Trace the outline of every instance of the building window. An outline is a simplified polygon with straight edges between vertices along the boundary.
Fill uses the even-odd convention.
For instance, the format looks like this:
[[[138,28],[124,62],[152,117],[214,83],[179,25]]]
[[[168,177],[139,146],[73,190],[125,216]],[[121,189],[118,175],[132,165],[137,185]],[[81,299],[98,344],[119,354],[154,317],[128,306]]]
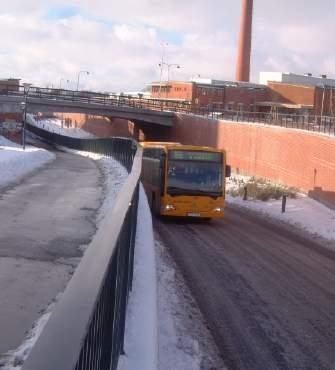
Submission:
[[[232,111],[234,108],[234,102],[230,102],[226,104],[226,110],[228,111]]]

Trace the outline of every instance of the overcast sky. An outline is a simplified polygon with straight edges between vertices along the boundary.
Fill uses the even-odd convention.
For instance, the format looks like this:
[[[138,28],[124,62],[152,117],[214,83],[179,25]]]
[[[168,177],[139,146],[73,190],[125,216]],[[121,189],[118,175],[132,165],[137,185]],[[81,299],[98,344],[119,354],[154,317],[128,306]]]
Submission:
[[[171,79],[188,79],[195,76],[234,80],[237,43],[240,17],[240,0],[102,0],[9,0],[2,2],[0,13],[0,78],[17,77],[37,85],[50,85],[59,86],[61,79],[64,87],[75,88],[79,70],[88,70],[90,75],[80,74],[80,88],[107,91],[125,91],[140,90],[150,81],[159,79],[159,61],[165,43],[165,62],[180,64],[180,69],[170,68]],[[334,36],[335,2],[331,0],[254,0],[254,17],[252,71],[252,80],[258,82],[259,71],[287,71],[299,73],[311,72],[318,75],[324,73],[335,78],[335,40]],[[168,74],[165,68],[164,77]]]

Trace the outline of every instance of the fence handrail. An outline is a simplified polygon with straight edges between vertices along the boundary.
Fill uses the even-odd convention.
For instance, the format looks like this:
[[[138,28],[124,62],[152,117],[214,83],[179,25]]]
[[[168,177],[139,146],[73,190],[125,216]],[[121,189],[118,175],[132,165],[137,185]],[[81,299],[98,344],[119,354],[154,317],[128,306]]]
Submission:
[[[23,366],[22,370],[70,370],[84,368],[77,364],[82,361],[81,354],[88,335],[94,335],[88,332],[88,327],[96,314],[97,304],[102,294],[111,265],[116,252],[119,257],[120,241],[120,236],[129,213],[132,207],[138,187],[141,171],[142,148],[138,145],[130,172],[119,192],[112,208],[105,217],[59,301],[33,349]],[[95,352],[94,356],[99,357],[94,347],[95,339],[93,339],[92,350],[90,347],[85,356],[90,356],[90,352]],[[111,369],[108,364],[104,367],[94,367],[98,369]],[[100,363],[101,359],[91,359],[89,363],[95,361]],[[121,268],[116,264],[114,270]],[[119,284],[117,278],[115,284]],[[111,342],[115,339],[109,338]],[[121,312],[121,316],[126,314]]]

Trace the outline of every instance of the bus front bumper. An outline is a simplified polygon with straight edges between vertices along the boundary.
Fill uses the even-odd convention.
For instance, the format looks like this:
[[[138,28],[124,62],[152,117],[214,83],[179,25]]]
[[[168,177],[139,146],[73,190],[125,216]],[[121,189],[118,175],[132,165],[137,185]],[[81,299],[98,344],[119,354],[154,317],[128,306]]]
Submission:
[[[160,214],[164,216],[181,217],[200,218],[198,219],[205,218],[224,218],[224,209],[222,208],[214,209],[210,211],[199,211],[195,210],[193,211],[177,209],[168,208],[168,210],[165,205],[161,210]]]

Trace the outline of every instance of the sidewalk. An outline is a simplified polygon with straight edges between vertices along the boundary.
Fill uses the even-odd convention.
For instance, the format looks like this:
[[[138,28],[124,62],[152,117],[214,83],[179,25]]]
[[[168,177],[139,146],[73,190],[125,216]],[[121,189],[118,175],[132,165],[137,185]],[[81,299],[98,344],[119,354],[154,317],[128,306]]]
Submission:
[[[1,193],[0,202],[0,302],[0,359],[8,351],[16,349],[23,341],[27,332],[48,306],[65,287],[83,253],[80,247],[88,243],[96,230],[96,215],[101,203],[102,189],[101,172],[92,160],[66,153],[57,153],[57,159],[33,175],[22,180],[20,184]]]

